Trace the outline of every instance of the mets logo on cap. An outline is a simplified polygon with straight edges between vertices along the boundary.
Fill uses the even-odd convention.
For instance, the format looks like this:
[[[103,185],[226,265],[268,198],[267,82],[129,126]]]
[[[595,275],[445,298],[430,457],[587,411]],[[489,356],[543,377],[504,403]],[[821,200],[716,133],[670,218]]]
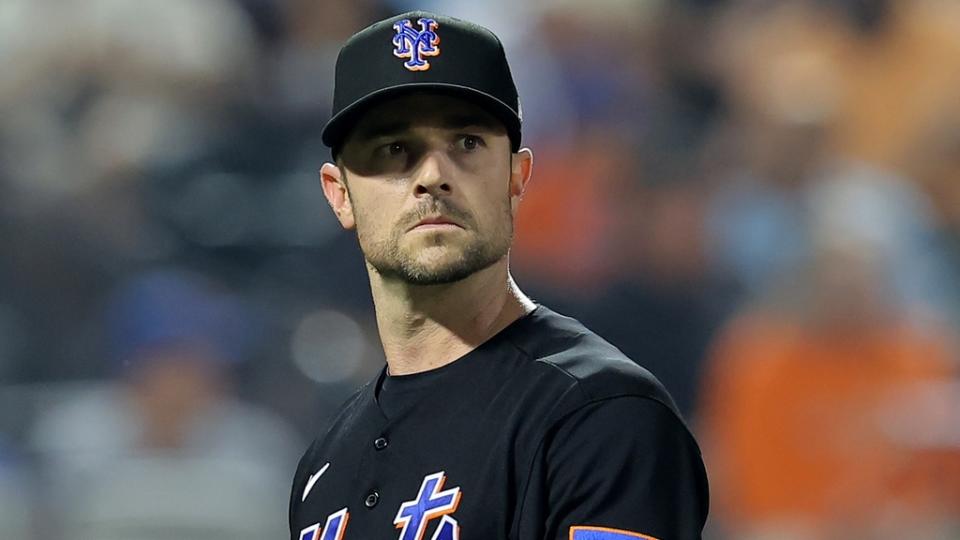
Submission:
[[[400,20],[392,26],[397,33],[392,41],[395,47],[393,53],[396,57],[408,59],[403,65],[407,69],[411,71],[424,71],[430,69],[430,63],[423,58],[436,56],[440,54],[439,44],[440,39],[436,31],[439,25],[435,20],[427,18],[421,18],[417,21],[420,26],[420,30],[416,30],[409,19]]]

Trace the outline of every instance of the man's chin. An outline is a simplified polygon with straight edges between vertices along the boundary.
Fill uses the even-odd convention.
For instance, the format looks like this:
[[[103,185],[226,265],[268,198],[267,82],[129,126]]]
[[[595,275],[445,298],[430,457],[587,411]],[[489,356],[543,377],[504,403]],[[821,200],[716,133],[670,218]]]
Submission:
[[[437,260],[436,258],[426,261],[409,260],[402,264],[392,265],[379,265],[375,263],[371,263],[378,272],[384,279],[400,281],[412,285],[426,286],[451,284],[464,280],[477,272],[489,267],[495,262],[486,262],[457,256],[454,260]]]
[[[435,245],[421,246],[407,245],[391,254],[384,253],[382,257],[367,258],[368,263],[386,280],[406,283],[412,285],[444,285],[458,282],[494,265],[506,255],[507,251],[488,250],[473,244],[463,245],[451,243],[444,245]]]
[[[409,285],[424,286],[436,286],[453,284],[462,281],[474,273],[472,272],[452,272],[430,273],[410,273],[402,276],[403,281]]]
[[[418,285],[440,285],[453,283],[464,280],[484,267],[473,261],[466,261],[461,258],[453,261],[435,261],[415,263],[406,265],[401,271],[402,277],[407,283]]]

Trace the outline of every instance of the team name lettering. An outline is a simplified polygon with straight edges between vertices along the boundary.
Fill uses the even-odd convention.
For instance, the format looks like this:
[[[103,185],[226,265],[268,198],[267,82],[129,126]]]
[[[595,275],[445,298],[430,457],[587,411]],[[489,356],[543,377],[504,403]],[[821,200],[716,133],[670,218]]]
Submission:
[[[303,529],[300,533],[299,540],[342,540],[344,536],[349,518],[348,508],[344,508],[339,511],[327,517],[325,524],[321,530],[319,523]]]
[[[460,501],[461,494],[459,486],[443,491],[443,485],[446,479],[445,473],[442,471],[425,477],[420,487],[417,497],[413,500],[405,502],[401,505],[394,521],[395,526],[401,530],[399,540],[422,540],[428,523],[432,520],[440,518],[440,522],[431,540],[459,540],[459,526],[456,520],[448,515],[456,511]]]

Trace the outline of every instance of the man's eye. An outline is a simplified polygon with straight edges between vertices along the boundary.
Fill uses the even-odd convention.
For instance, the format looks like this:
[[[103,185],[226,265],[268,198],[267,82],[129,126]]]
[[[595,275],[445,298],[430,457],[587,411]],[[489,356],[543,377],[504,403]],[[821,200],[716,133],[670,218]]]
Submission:
[[[484,142],[482,138],[477,136],[471,135],[465,135],[459,138],[459,143],[460,147],[465,150],[474,150],[484,145]]]
[[[374,149],[374,155],[380,158],[394,158],[405,154],[408,150],[406,144],[402,142],[393,142],[385,144],[381,144]]]

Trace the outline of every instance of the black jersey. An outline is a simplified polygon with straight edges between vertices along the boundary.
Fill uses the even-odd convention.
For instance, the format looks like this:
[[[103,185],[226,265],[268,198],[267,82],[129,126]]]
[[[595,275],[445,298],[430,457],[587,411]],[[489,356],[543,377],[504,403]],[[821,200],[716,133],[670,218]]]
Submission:
[[[707,479],[699,449],[664,388],[653,376],[575,320],[539,306],[458,360],[433,371],[394,378],[383,373],[352,396],[302,457],[293,484],[289,509],[292,540],[614,540],[644,538],[679,540],[700,538],[708,507]]]

